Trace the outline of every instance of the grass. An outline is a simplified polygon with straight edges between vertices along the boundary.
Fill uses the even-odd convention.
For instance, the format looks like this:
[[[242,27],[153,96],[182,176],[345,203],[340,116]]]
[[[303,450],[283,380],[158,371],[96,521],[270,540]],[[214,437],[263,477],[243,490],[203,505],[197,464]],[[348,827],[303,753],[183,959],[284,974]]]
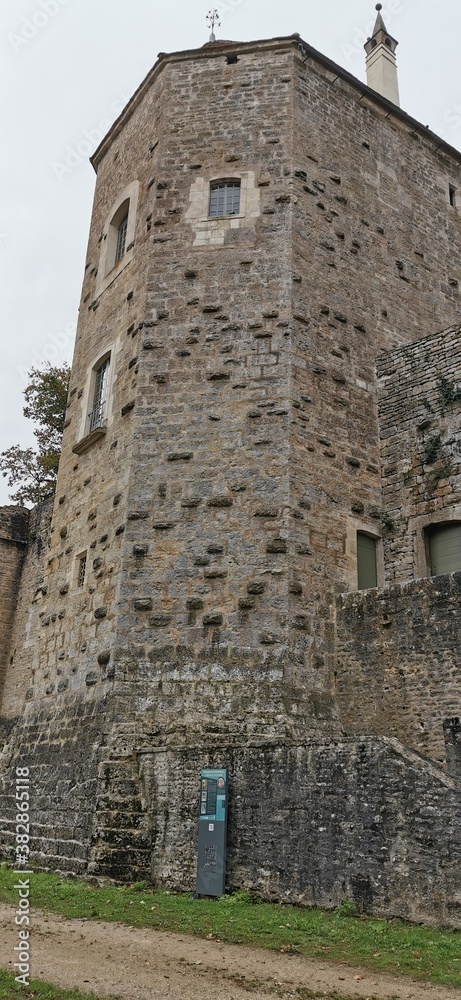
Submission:
[[[14,1000],[15,996],[24,1000],[92,1000],[95,994],[82,993],[77,990],[63,990],[50,984],[44,982],[31,980],[29,987],[25,987],[15,982],[14,976],[0,968],[0,1000]]]
[[[437,930],[394,920],[371,919],[351,915],[352,908],[347,904],[332,912],[285,905],[253,902],[248,893],[240,892],[217,901],[206,899],[196,900],[190,894],[151,890],[145,883],[123,886],[95,887],[81,880],[36,872],[31,878],[31,906],[56,912],[70,918],[87,917],[95,920],[118,921],[136,927],[151,927],[157,930],[178,932],[220,941],[269,948],[285,954],[296,954],[409,976],[427,982],[461,988],[461,934],[456,931]],[[14,874],[5,863],[0,868],[0,901],[15,902]]]

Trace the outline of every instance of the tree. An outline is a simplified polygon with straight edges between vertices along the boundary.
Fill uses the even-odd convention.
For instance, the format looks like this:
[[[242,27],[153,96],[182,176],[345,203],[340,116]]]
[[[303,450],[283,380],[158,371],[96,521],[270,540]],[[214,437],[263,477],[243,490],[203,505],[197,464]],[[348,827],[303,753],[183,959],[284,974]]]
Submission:
[[[48,362],[43,370],[32,368],[28,374],[30,381],[24,392],[25,404],[23,410],[24,416],[34,421],[36,425],[34,432],[38,446],[37,451],[32,448],[23,449],[17,444],[0,453],[0,472],[8,480],[8,487],[18,487],[15,492],[10,494],[10,499],[17,504],[39,503],[55,491],[70,378],[70,368],[66,363],[60,367],[52,367]]]

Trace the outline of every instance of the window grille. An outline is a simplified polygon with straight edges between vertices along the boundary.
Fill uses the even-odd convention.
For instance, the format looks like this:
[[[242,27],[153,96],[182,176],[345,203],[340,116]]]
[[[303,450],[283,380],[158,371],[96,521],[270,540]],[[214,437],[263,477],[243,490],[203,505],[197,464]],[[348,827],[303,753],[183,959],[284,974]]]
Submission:
[[[209,217],[218,217],[238,214],[240,210],[240,181],[233,181],[231,182],[221,182],[213,183],[210,188],[210,194]]]
[[[108,358],[96,369],[96,376],[93,400],[93,408],[89,415],[89,433],[102,425],[104,420],[105,412],[105,407],[107,395],[108,377],[110,358]]]
[[[83,587],[84,585],[86,574],[87,558],[86,554],[81,556],[79,560],[78,573],[78,587]]]
[[[119,225],[117,233],[117,244],[115,258],[115,265],[119,262],[124,255],[126,250],[126,245],[128,221],[128,213]]]

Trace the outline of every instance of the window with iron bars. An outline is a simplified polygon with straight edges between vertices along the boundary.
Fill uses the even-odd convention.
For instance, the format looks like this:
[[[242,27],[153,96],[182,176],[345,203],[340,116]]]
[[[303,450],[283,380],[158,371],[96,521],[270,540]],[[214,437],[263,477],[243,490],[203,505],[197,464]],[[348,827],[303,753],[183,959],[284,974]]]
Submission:
[[[125,253],[126,249],[126,245],[128,222],[128,212],[118,227],[117,236],[117,242],[115,258],[115,265],[121,260]]]
[[[240,208],[240,195],[241,185],[239,180],[226,182],[222,181],[210,184],[210,192],[209,217],[220,217],[228,215],[235,215],[239,214]]]
[[[83,587],[85,582],[86,574],[87,561],[87,557],[86,553],[79,557],[78,570],[78,574],[77,579],[78,587]]]
[[[110,356],[99,365],[95,372],[95,379],[93,399],[93,408],[89,415],[89,433],[102,426],[104,420],[107,395],[109,366],[110,366]]]

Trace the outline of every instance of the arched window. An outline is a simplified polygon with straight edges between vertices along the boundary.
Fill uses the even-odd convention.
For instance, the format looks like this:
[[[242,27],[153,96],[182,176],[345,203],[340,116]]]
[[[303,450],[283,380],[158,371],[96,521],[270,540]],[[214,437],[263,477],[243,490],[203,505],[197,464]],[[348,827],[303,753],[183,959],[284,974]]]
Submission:
[[[98,296],[117,278],[119,274],[132,260],[135,237],[137,208],[139,189],[139,181],[134,181],[121,191],[116,201],[114,201],[110,212],[107,216],[103,231],[101,243],[101,249],[96,286],[96,296]]]
[[[377,539],[364,532],[357,531],[357,564],[358,590],[373,588],[377,586]]]
[[[239,179],[233,179],[228,181],[224,180],[215,181],[210,184],[210,190],[209,217],[220,217],[232,215],[238,215],[240,211],[240,199],[241,183]]]
[[[426,532],[428,543],[431,576],[436,576],[454,572],[461,571],[461,522],[449,522],[429,527]]]

